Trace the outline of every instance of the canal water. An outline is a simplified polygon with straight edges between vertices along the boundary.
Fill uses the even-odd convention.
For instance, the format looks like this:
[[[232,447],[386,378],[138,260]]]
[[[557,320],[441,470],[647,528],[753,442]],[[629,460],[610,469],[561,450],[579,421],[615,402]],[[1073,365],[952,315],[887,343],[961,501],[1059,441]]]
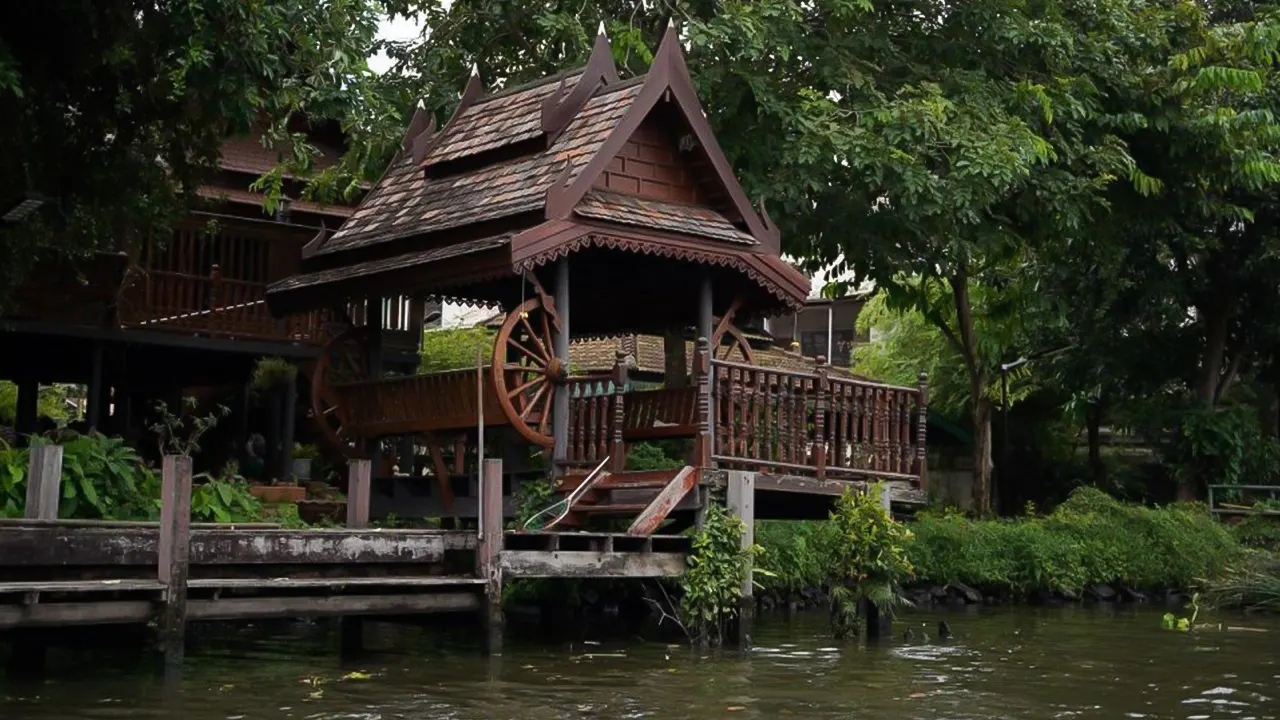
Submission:
[[[187,658],[182,685],[165,687],[148,665],[130,660],[127,649],[51,655],[50,678],[34,684],[0,680],[0,717],[5,720],[181,718],[185,720],[469,718],[503,720],[604,718],[1154,718],[1259,720],[1280,717],[1280,619],[1208,614],[1200,619],[1224,625],[1185,634],[1161,629],[1161,611],[1096,608],[991,609],[940,614],[912,613],[898,619],[894,639],[872,646],[831,641],[821,612],[762,618],[752,651],[699,652],[662,642],[581,637],[571,642],[524,639],[512,632],[501,657],[485,657],[475,649],[476,634],[469,629],[378,624],[367,629],[368,652],[353,662],[339,659],[335,630],[327,623],[201,631]],[[939,619],[947,620],[955,636],[943,642],[934,638]],[[904,641],[900,632],[909,623],[930,637]]]

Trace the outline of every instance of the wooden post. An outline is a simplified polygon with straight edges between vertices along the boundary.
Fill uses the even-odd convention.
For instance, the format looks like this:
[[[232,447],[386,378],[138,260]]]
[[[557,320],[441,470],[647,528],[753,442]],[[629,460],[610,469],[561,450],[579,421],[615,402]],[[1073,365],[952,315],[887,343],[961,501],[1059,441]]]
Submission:
[[[39,381],[29,376],[17,380],[18,392],[16,404],[15,430],[18,436],[19,445],[28,446],[30,441],[29,436],[37,431]]]
[[[921,370],[918,375],[918,408],[916,434],[915,463],[915,472],[919,479],[919,487],[926,488],[927,466],[926,440],[927,434],[928,397],[928,374]]]
[[[813,462],[815,466],[817,479],[821,480],[825,479],[826,467],[826,417],[828,409],[829,383],[827,357],[819,356],[816,361],[816,370],[817,378],[815,385],[814,437],[812,443]]]
[[[745,527],[741,540],[741,546],[744,550],[754,546],[754,473],[742,471],[728,471],[727,476],[726,504],[731,514],[742,521]],[[738,625],[736,637],[741,646],[746,647],[750,646],[755,610],[753,595],[753,572],[749,565],[745,570],[739,592]]]
[[[699,430],[695,440],[694,459],[698,467],[707,468],[712,466],[711,457],[714,451],[714,426],[711,377],[710,346],[708,337],[702,336],[697,339],[694,366],[694,372],[697,390],[697,407]]]
[[[714,333],[713,287],[709,268],[704,267],[701,272],[698,291],[697,323],[696,337],[701,338],[713,339]]]
[[[192,465],[190,456],[165,455],[162,466],[162,501],[158,556],[158,578],[165,585],[164,598],[165,606],[161,629],[166,675],[173,676],[180,675],[184,652],[191,502]]]
[[[479,492],[480,545],[476,554],[476,570],[478,577],[485,581],[485,600],[482,604],[481,618],[486,630],[486,647],[489,653],[500,654],[502,649],[502,633],[503,617],[501,604],[502,584],[500,562],[503,540],[503,464],[501,459],[486,459],[483,464]]]
[[[347,529],[363,529],[368,527],[369,517],[371,474],[371,461],[367,459],[351,459],[349,464],[346,525]],[[363,620],[355,616],[343,616],[340,620],[340,653],[345,656],[357,654],[363,650]]]
[[[561,258],[555,266],[555,277],[553,291],[553,302],[561,324],[560,330],[553,339],[555,356],[567,370],[569,360],[569,341],[571,336],[570,315],[570,271],[567,258]],[[554,396],[552,414],[553,438],[553,462],[556,474],[560,474],[559,467],[567,459],[570,401],[567,386],[560,386]]]
[[[86,389],[86,422],[90,430],[99,430],[103,415],[103,400],[107,394],[103,385],[103,346],[101,342],[94,342],[91,352],[91,370],[90,379]]]
[[[381,380],[384,363],[384,328],[387,323],[384,311],[384,298],[377,296],[365,299],[365,319],[368,336],[367,359],[368,365],[366,369],[369,380]],[[372,461],[372,474],[380,476],[383,471],[383,462],[384,456],[382,439],[376,437],[367,441],[370,457]]]
[[[349,463],[349,479],[348,484],[346,526],[351,529],[362,529],[367,528],[369,521],[370,493],[371,479],[371,461],[367,459],[351,459]]]
[[[297,379],[295,376],[283,389],[280,435],[281,439],[280,470],[279,477],[285,481],[293,476],[293,449],[295,433],[295,421],[298,396],[297,389]]]
[[[50,444],[32,447],[30,453],[25,511],[24,517],[28,519],[57,520],[60,495],[63,449],[61,445]]]
[[[611,425],[612,431],[610,444],[611,472],[618,473],[625,471],[626,461],[626,447],[622,436],[625,413],[625,392],[628,379],[628,354],[623,350],[619,349],[616,353],[613,381],[614,385],[614,411]]]

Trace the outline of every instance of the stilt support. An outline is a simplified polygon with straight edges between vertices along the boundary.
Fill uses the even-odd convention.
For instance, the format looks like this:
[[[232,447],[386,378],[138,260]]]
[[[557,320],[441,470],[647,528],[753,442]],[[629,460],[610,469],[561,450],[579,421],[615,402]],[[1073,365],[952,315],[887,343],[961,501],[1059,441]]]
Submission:
[[[476,558],[478,576],[486,581],[484,598],[481,611],[486,634],[486,650],[494,655],[502,652],[502,636],[503,616],[501,603],[502,587],[501,568],[499,560],[503,541],[502,485],[503,475],[503,465],[501,459],[485,459],[480,482],[480,544]]]
[[[166,679],[180,679],[185,650],[186,601],[188,578],[192,467],[190,456],[167,455],[163,458],[162,473],[162,504],[158,555],[159,561],[158,574],[160,582],[166,586],[164,593],[164,611],[160,630]]]
[[[744,550],[754,546],[754,473],[741,471],[729,471],[727,481],[727,505],[730,513],[745,525],[741,540],[741,546]],[[755,615],[755,604],[753,594],[753,572],[749,565],[744,572],[739,594],[739,608],[736,639],[741,647],[750,647]]]

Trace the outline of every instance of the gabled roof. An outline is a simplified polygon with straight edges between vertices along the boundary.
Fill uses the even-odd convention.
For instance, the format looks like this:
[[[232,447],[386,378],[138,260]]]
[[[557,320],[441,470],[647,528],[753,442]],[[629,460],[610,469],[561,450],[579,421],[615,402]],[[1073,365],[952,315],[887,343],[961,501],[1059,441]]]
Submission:
[[[507,238],[510,280],[518,288],[521,276],[557,257],[576,252],[619,251],[661,257],[693,273],[698,265],[722,268],[714,281],[724,304],[740,293],[753,296],[748,305],[766,312],[801,305],[810,287],[806,278],[778,258],[778,231],[765,213],[752,207],[719,146],[698,102],[675,30],[668,28],[648,74],[619,81],[607,38],[601,33],[585,67],[488,95],[474,70],[449,121],[437,131],[434,120],[421,108],[413,117],[397,157],[344,225],[336,233],[321,233],[304,250],[304,275],[316,277],[273,286],[267,296],[276,312],[300,307],[302,287],[312,299],[329,282],[356,290],[348,280],[338,284],[329,271],[360,266],[370,293],[391,291],[435,294],[434,286],[390,287],[379,279],[392,271],[383,260],[453,263],[463,285],[475,279],[457,255],[418,252],[500,235]],[[610,167],[648,160],[619,153],[635,137],[641,125],[666,129],[674,153],[662,168],[679,179],[649,183],[674,188],[690,179],[699,189],[670,194],[623,195],[613,181],[629,173]],[[489,269],[475,300],[508,302]]]

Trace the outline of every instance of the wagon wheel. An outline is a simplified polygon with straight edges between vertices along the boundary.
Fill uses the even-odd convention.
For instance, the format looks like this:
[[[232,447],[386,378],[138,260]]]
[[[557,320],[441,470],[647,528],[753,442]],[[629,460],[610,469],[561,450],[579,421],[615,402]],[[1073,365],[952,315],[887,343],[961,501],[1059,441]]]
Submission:
[[[507,316],[496,338],[491,369],[491,379],[499,402],[507,418],[518,433],[531,443],[548,448],[553,445],[550,424],[555,395],[567,377],[567,366],[554,356],[553,329],[558,330],[558,317],[551,311],[550,298],[536,297],[525,301]]]
[[[362,380],[368,376],[367,340],[368,336],[367,328],[352,327],[329,338],[323,347],[312,376],[312,412],[321,432],[332,445],[348,455],[353,453],[355,439],[344,435],[341,417],[341,409],[336,394],[332,389],[334,385]]]
[[[745,335],[736,327],[731,324],[725,324],[713,338],[711,343],[713,359],[748,364],[754,364],[754,353]]]

